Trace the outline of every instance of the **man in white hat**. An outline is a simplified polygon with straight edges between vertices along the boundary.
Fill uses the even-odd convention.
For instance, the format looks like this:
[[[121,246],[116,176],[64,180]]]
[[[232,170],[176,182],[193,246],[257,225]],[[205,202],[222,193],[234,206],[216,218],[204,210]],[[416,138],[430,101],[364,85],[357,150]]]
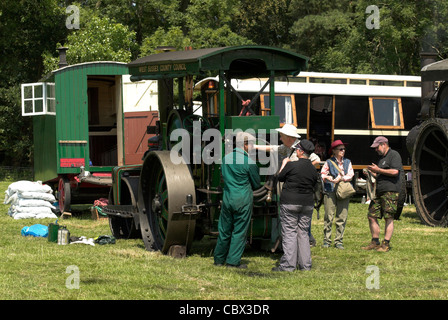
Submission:
[[[298,159],[296,154],[292,146],[299,141],[300,136],[297,132],[297,128],[291,124],[286,124],[281,128],[274,129],[279,132],[280,136],[280,140],[282,141],[283,145],[254,145],[255,149],[269,152],[273,151],[274,152],[278,152],[280,158],[280,162],[284,158],[290,156],[293,161]]]
[[[290,124],[285,124],[283,127],[275,129],[280,135],[280,139],[283,144],[279,145],[254,145],[254,149],[258,150],[270,152],[277,152],[279,156],[279,162],[280,164],[285,157],[289,157],[293,161],[297,161],[298,159],[296,152],[294,152],[294,146],[299,143],[301,136],[297,133],[297,129],[294,125]],[[310,159],[313,165],[320,162],[320,157],[313,152],[310,156]]]

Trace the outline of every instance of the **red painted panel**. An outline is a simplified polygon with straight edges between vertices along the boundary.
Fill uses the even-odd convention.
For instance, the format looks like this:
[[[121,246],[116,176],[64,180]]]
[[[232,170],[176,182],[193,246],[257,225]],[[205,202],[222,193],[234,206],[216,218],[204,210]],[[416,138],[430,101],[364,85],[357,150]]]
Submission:
[[[125,157],[125,165],[136,164],[141,164],[143,155],[148,148],[147,143],[148,139],[155,135],[146,133],[147,126],[154,126],[158,118],[158,111],[149,111],[145,112],[129,112],[124,114],[124,135]]]
[[[73,167],[78,167],[85,166],[85,159],[83,158],[61,158],[60,161],[60,167],[70,168]]]

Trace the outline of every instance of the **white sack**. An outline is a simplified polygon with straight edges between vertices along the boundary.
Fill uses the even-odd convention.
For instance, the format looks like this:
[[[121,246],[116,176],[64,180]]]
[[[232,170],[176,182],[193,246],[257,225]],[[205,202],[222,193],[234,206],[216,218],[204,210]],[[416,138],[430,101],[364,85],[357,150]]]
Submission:
[[[34,182],[30,181],[21,180],[13,183],[9,185],[8,189],[6,191],[10,197],[14,192],[35,192],[52,193],[52,188],[48,185],[42,185],[41,181]]]
[[[19,213],[28,212],[37,214],[38,213],[52,213],[51,208],[47,207],[24,207],[12,205],[11,208],[10,208],[13,213]]]
[[[47,207],[51,209],[56,209],[56,207],[54,206],[48,201],[43,200],[39,199],[26,199],[19,197],[18,200],[13,203],[13,205],[15,205],[19,207]]]
[[[50,193],[34,192],[21,192],[18,196],[18,197],[26,199],[38,199],[48,201],[52,203],[53,203],[57,200],[56,199],[54,195]]]

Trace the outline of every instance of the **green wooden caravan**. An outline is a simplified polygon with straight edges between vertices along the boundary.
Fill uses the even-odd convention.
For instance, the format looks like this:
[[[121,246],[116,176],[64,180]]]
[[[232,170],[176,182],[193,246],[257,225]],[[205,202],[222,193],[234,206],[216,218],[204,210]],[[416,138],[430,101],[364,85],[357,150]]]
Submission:
[[[113,167],[140,164],[144,153],[147,149],[148,136],[146,127],[154,124],[158,117],[157,104],[157,83],[153,81],[130,82],[127,64],[119,62],[106,62],[100,61],[64,66],[54,71],[42,81],[37,83],[22,84],[22,116],[33,116],[34,148],[34,169],[35,179],[50,184],[58,191],[60,209],[66,211],[70,210],[70,204],[81,203],[91,203],[102,196],[107,198],[112,181],[111,172]]]

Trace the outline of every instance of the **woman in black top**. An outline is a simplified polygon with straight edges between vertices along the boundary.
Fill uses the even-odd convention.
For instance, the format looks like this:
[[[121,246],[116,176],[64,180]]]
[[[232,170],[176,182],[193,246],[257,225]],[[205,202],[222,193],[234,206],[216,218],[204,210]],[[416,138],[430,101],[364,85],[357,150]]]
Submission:
[[[308,232],[311,222],[312,215],[314,207],[314,187],[318,180],[318,172],[309,159],[309,155],[314,151],[314,145],[308,140],[302,140],[295,146],[299,161],[290,161],[289,158],[284,159],[278,177],[279,181],[284,182],[280,198],[280,218],[282,225],[282,245],[284,254],[280,260],[279,266],[272,269],[274,271],[293,271],[298,267],[299,270],[311,270],[311,255]]]

